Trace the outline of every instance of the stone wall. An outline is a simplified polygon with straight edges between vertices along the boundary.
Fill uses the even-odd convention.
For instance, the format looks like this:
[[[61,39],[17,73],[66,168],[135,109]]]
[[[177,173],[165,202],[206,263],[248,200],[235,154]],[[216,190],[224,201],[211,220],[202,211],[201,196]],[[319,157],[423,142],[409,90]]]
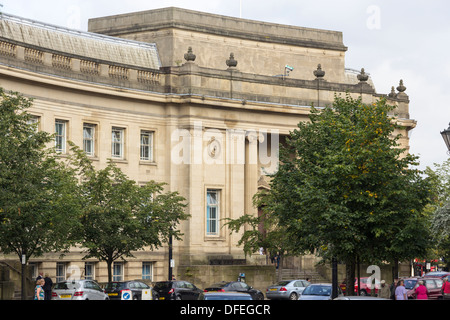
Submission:
[[[177,279],[184,280],[194,283],[198,288],[203,289],[212,284],[223,281],[236,281],[241,273],[245,273],[245,282],[249,285],[260,290],[265,294],[265,291],[268,286],[276,282],[276,276],[275,267],[271,265],[264,266],[234,265],[194,265],[192,266],[182,266],[178,267],[175,273],[177,275]]]

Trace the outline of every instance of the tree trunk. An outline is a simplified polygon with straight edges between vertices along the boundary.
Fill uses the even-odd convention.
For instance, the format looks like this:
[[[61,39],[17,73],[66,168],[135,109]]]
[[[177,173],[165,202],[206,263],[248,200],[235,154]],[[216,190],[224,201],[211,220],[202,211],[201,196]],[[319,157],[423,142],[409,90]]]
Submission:
[[[392,275],[393,281],[396,279],[398,279],[399,273],[399,265],[398,267],[399,262],[398,259],[394,259],[392,269]]]
[[[112,268],[113,260],[111,259],[109,259],[105,262],[107,262],[107,266],[108,278],[108,282],[112,282]]]
[[[353,259],[346,261],[346,296],[354,296],[354,284],[356,276],[355,275],[355,261],[356,260]]]

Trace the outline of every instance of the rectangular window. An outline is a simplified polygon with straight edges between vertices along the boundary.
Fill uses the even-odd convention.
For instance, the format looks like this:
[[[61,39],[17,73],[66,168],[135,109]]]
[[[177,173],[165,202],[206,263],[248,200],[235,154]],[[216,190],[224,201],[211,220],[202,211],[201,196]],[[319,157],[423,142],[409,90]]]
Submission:
[[[90,280],[94,280],[95,276],[95,264],[92,262],[86,262],[85,265],[85,279]]]
[[[58,262],[56,266],[56,282],[60,282],[65,280],[66,278],[66,263],[64,263]]]
[[[113,128],[112,131],[112,158],[121,159],[125,158],[124,157],[124,134],[125,130],[122,128]]]
[[[219,235],[219,230],[220,208],[220,190],[207,190],[207,201],[206,224],[206,231],[207,235]]]
[[[56,152],[65,153],[66,151],[66,140],[67,122],[62,120],[56,120],[55,123],[55,146]]]
[[[113,267],[113,281],[122,281],[123,277],[123,263],[114,262]]]
[[[27,121],[27,124],[32,125],[34,126],[35,132],[38,132],[39,130],[40,117],[32,115]]]
[[[140,160],[147,161],[153,161],[153,132],[149,131],[141,131],[140,144]]]
[[[95,132],[96,126],[92,124],[88,124],[87,123],[83,124],[83,149],[85,153],[89,156],[95,156]]]
[[[143,262],[142,265],[142,279],[144,279],[148,280],[153,281],[153,262]]]

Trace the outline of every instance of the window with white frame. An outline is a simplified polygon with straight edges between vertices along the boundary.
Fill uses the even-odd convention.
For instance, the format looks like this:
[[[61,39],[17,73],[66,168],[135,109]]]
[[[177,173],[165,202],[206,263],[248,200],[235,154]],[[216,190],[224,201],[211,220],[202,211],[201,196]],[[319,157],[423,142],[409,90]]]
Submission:
[[[89,156],[95,156],[95,143],[96,125],[92,124],[84,123],[83,126],[83,149],[85,153]]]
[[[85,276],[84,278],[88,280],[94,280],[95,278],[95,263],[91,262],[86,262],[85,265]]]
[[[35,132],[37,132],[39,131],[39,127],[40,117],[38,116],[31,115],[29,119],[27,120],[27,124],[32,125],[34,126]]]
[[[142,265],[142,279],[144,279],[148,280],[153,281],[153,262],[143,262]]]
[[[119,262],[114,262],[113,267],[113,281],[122,281],[123,279],[123,263]]]
[[[57,262],[56,267],[56,282],[60,282],[66,280],[66,263],[61,262]]]
[[[125,158],[124,157],[124,139],[125,129],[121,128],[113,127],[112,130],[112,150],[111,154],[112,158],[121,159]]]
[[[154,133],[151,131],[143,131],[145,130],[141,131],[140,140],[140,160],[153,162],[153,137]]]
[[[56,152],[65,153],[66,151],[66,146],[67,134],[66,136],[67,128],[67,121],[61,120],[55,120],[55,146]]]
[[[207,192],[206,220],[206,235],[219,235],[219,230],[220,208],[220,190],[214,190],[208,189]]]

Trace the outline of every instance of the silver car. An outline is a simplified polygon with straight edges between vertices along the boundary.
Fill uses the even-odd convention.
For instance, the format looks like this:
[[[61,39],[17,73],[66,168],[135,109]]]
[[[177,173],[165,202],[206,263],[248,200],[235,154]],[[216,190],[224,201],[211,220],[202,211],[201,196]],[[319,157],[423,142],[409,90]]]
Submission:
[[[284,280],[268,287],[266,291],[266,297],[269,299],[282,299],[297,300],[303,291],[309,284],[309,282],[305,280]]]
[[[104,291],[95,281],[91,280],[68,280],[61,282],[57,283],[52,290],[52,300],[109,300],[108,295]]]
[[[331,300],[332,289],[332,285],[330,284],[312,284],[306,288],[303,292],[299,299],[300,300]],[[342,297],[344,295],[343,294],[339,286],[337,287],[338,293],[338,297]]]

